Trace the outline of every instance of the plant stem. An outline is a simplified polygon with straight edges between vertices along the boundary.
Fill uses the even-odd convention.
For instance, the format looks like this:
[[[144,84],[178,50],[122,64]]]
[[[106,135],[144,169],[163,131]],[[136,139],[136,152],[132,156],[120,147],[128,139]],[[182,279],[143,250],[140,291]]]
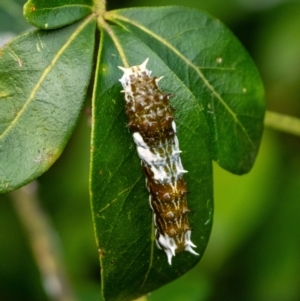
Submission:
[[[67,278],[59,246],[59,242],[57,238],[57,234],[40,205],[37,195],[37,182],[35,181],[10,194],[17,212],[25,230],[26,230],[32,252],[41,274],[42,282],[45,290],[50,300],[57,301],[74,301],[76,300]]]
[[[106,0],[93,0],[94,2],[95,12],[98,14],[102,15],[106,10]]]
[[[147,297],[145,296],[143,296],[139,298],[134,300],[135,301],[147,301]]]
[[[287,115],[282,114],[273,112],[271,111],[267,111],[266,114],[264,122],[266,127],[284,132],[295,135],[300,136],[300,119],[298,118]]]

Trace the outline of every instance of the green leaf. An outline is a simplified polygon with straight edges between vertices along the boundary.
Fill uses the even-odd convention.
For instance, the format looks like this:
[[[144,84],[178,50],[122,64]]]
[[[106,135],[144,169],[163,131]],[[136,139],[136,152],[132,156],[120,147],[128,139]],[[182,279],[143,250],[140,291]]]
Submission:
[[[106,13],[105,18],[118,24],[138,37],[154,51],[186,85],[195,96],[204,113],[211,132],[211,138],[213,157],[222,167],[234,173],[242,174],[250,170],[257,154],[263,130],[263,122],[265,106],[263,85],[255,66],[249,56],[240,43],[228,29],[219,21],[200,11],[182,7],[164,7],[160,8],[139,8],[119,10]]]
[[[49,168],[61,153],[74,128],[84,100],[91,73],[94,47],[93,43],[94,37],[95,22],[90,17],[85,20],[59,30],[46,32],[39,30],[27,33],[14,39],[0,50],[0,136],[0,191],[5,192],[15,189],[38,177]]]
[[[92,12],[93,0],[32,0],[28,0],[24,6],[24,16],[29,23],[38,28],[43,29],[52,29],[62,27],[73,23],[83,18]]]
[[[102,30],[93,100],[92,150],[91,175],[91,199],[93,216],[101,264],[101,276],[103,293],[106,300],[130,300],[147,293],[177,278],[195,265],[199,261],[205,250],[211,230],[213,205],[212,170],[212,160],[209,150],[209,130],[199,102],[185,85],[148,45],[118,26],[108,26]],[[189,192],[188,203],[193,213],[188,216],[193,229],[192,240],[197,246],[196,250],[201,256],[196,256],[187,252],[178,253],[172,261],[172,266],[168,265],[166,253],[156,248],[152,212],[149,206],[147,189],[134,142],[126,126],[127,120],[124,108],[125,101],[121,93],[122,87],[118,80],[123,74],[116,66],[133,65],[141,63],[149,57],[148,67],[154,76],[164,76],[159,85],[163,91],[174,95],[170,103],[176,108],[175,117],[183,165],[188,171],[185,178]]]

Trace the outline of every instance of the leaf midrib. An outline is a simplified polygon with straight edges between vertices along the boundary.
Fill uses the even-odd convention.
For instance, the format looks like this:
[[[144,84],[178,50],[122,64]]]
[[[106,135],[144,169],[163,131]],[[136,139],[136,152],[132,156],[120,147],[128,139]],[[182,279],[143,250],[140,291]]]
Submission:
[[[172,51],[197,73],[204,83],[228,112],[232,117],[235,123],[240,126],[250,144],[253,146],[253,141],[249,136],[246,129],[243,125],[239,120],[236,115],[232,110],[226,103],[218,92],[214,88],[209,82],[197,66],[194,64],[187,58],[184,55],[165,39],[151,31],[149,29],[137,22],[120,15],[115,11],[113,12],[108,12],[105,14],[105,18],[111,21],[120,20],[129,23],[143,31],[164,45]]]
[[[66,10],[64,9],[70,10],[72,8],[87,8],[91,10],[92,12],[92,6],[86,5],[81,5],[77,4],[79,5],[66,5],[54,7],[44,8],[36,8],[35,12],[46,12],[50,11],[53,12],[61,10]]]

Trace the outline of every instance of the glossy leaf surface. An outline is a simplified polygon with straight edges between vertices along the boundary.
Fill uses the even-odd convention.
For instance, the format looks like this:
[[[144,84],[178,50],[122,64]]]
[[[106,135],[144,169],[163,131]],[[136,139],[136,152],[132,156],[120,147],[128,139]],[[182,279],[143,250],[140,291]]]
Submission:
[[[50,29],[62,27],[73,23],[83,18],[92,12],[93,0],[30,0],[24,5],[24,15],[27,21],[31,24],[41,29]]]
[[[90,18],[59,30],[48,32],[38,30],[27,33],[14,39],[0,50],[0,136],[0,192],[6,192],[17,188],[36,178],[48,169],[58,157],[63,149],[74,128],[84,100],[91,73],[93,52],[93,38],[95,26],[95,22]]]
[[[92,206],[101,263],[102,289],[106,300],[130,300],[147,293],[177,278],[196,264],[202,256],[207,244],[212,224],[213,204],[212,173],[212,161],[209,149],[209,131],[200,107],[194,96],[184,84],[150,48],[133,35],[117,26],[109,26],[108,30],[103,30],[96,74],[93,105],[92,169],[91,174]],[[153,71],[153,76],[165,76],[160,82],[161,91],[174,94],[171,105],[176,108],[175,117],[183,165],[188,171],[185,177],[189,191],[188,204],[193,213],[188,216],[193,229],[192,240],[197,246],[196,250],[201,256],[196,256],[186,252],[178,253],[172,261],[172,266],[168,265],[166,253],[156,248],[152,212],[149,206],[147,189],[134,142],[126,126],[127,120],[124,108],[124,96],[120,93],[122,86],[118,80],[123,74],[116,66],[141,64],[149,56],[148,68]]]
[[[241,174],[250,170],[256,157],[262,135],[265,104],[263,86],[256,68],[251,59],[240,43],[235,37],[221,22],[202,12],[196,10],[180,7],[165,7],[161,8],[145,8],[127,9],[109,12],[105,16],[111,21],[116,22],[137,36],[152,49],[189,88],[196,98],[204,113],[211,132],[211,141],[214,160],[218,162],[221,166],[231,172]]]

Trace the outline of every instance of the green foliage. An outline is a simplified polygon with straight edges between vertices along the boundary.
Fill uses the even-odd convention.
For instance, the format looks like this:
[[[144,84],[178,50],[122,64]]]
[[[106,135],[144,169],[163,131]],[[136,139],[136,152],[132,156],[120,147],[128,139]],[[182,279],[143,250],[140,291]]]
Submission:
[[[106,300],[129,300],[147,293],[177,278],[196,264],[202,256],[208,241],[212,224],[213,198],[212,159],[231,172],[241,174],[250,170],[256,157],[263,129],[264,103],[263,87],[255,66],[241,45],[228,29],[218,21],[203,12],[180,7],[132,9],[105,12],[98,3],[92,6],[91,1],[31,1],[25,5],[24,11],[27,21],[41,29],[17,38],[5,46],[0,53],[0,77],[4,79],[0,84],[0,105],[5,108],[0,112],[0,166],[5,166],[0,172],[0,190],[4,192],[15,189],[39,176],[49,168],[60,154],[72,132],[84,100],[92,71],[94,43],[99,33],[93,29],[96,21],[100,32],[93,91],[91,157],[91,204],[101,265],[102,290]],[[190,218],[193,229],[193,240],[198,247],[199,258],[185,252],[175,256],[172,267],[168,265],[165,254],[156,248],[153,233],[152,215],[147,201],[148,197],[132,138],[127,129],[119,80],[122,72],[116,67],[141,64],[146,58],[150,58],[148,68],[157,76],[165,76],[160,83],[161,90],[174,94],[170,104],[177,109],[175,114],[184,167],[189,171],[186,178],[188,188],[191,193],[188,197],[189,206],[194,213]]]
[[[108,300],[128,300],[151,291],[169,281],[176,278],[196,264],[201,259],[186,252],[176,255],[171,266],[167,262],[166,254],[156,247],[153,235],[153,218],[148,202],[148,193],[145,187],[145,179],[141,175],[141,169],[132,138],[126,127],[126,118],[123,107],[124,99],[120,92],[120,84],[118,80],[121,72],[114,72],[115,67],[123,64],[113,41],[107,33],[102,31],[102,45],[107,45],[101,49],[97,69],[93,107],[94,111],[93,139],[92,150],[92,202],[97,235],[101,252],[102,281],[104,293]],[[212,190],[212,172],[211,159],[209,151],[209,132],[203,115],[195,98],[182,82],[172,72],[156,54],[133,36],[114,26],[110,26],[118,45],[127,45],[126,50],[122,53],[129,62],[141,62],[145,57],[149,57],[149,68],[156,74],[165,76],[160,85],[164,91],[175,93],[171,103],[176,109],[181,107],[180,114],[176,114],[176,118],[180,145],[184,152],[182,156],[185,168],[189,171],[186,178],[189,191],[195,192],[188,195],[189,208],[194,212],[190,218],[194,230],[193,241],[198,246],[197,251],[202,255],[207,244],[212,222],[213,199]],[[201,190],[201,194],[196,193]]]
[[[24,6],[24,16],[29,23],[39,28],[44,29],[51,29],[58,28],[63,26],[68,25],[83,18],[92,12],[93,6],[92,8],[93,0],[50,0],[52,1],[44,0],[29,0]]]
[[[49,168],[61,153],[73,130],[84,100],[91,72],[93,49],[93,35],[95,24],[91,18],[55,31],[33,31],[16,38],[1,49],[0,55],[1,59],[0,72],[1,110],[0,121],[0,167],[0,191],[5,192],[15,189],[38,177]]]

